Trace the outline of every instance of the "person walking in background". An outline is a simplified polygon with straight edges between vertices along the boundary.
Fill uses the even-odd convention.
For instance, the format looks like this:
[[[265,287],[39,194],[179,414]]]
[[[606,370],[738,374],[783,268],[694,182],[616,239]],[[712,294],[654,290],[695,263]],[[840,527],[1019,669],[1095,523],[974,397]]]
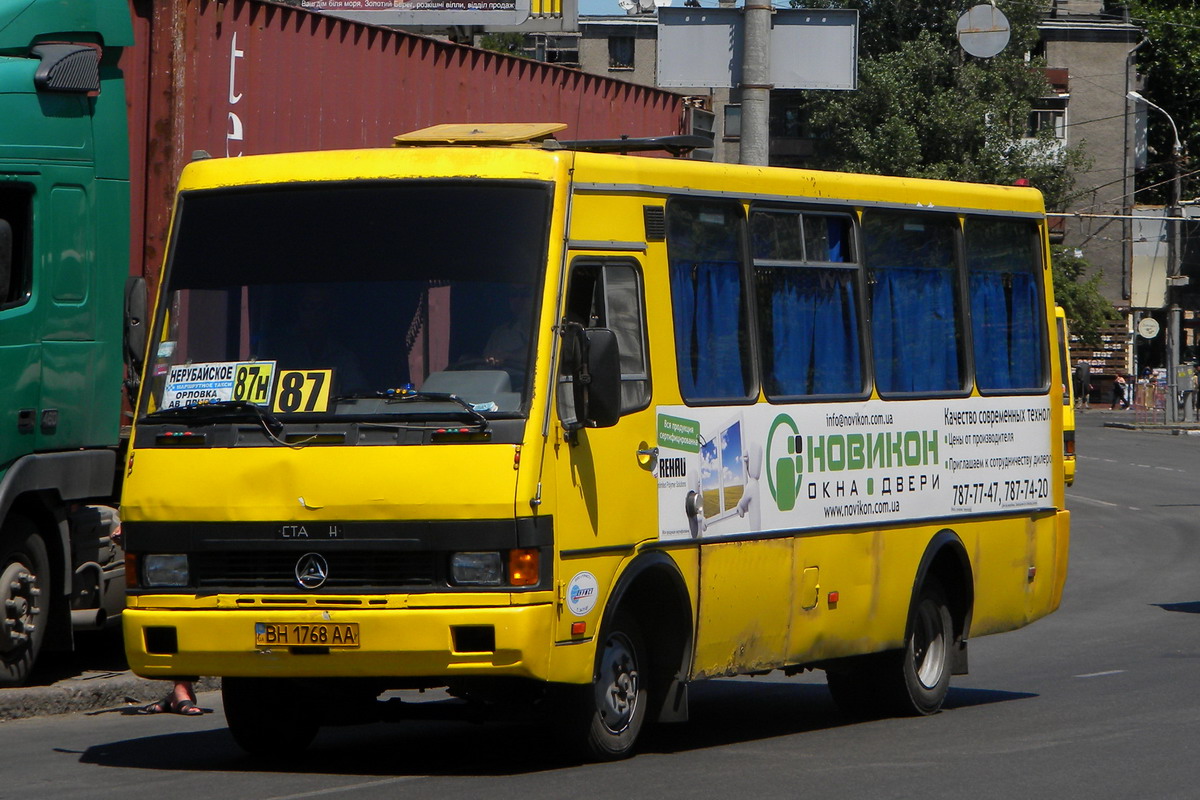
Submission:
[[[1129,402],[1126,395],[1127,391],[1127,384],[1123,376],[1118,373],[1114,380],[1112,402],[1110,410],[1116,409],[1119,404],[1123,411],[1129,407]]]
[[[1076,364],[1075,372],[1076,388],[1076,398],[1077,408],[1084,409],[1090,408],[1090,393],[1093,389],[1090,378],[1090,365],[1086,362],[1080,362]]]

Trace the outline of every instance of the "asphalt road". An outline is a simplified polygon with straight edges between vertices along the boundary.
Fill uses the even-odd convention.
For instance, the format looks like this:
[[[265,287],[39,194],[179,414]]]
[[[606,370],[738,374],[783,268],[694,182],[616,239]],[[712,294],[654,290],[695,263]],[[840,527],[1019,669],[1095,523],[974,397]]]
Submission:
[[[832,706],[821,675],[719,680],[694,686],[691,723],[666,729],[648,741],[644,754],[619,764],[583,766],[547,761],[534,730],[501,724],[407,723],[324,730],[304,756],[286,764],[262,765],[242,755],[224,729],[217,693],[200,695],[215,712],[204,717],[136,716],[129,707],[0,723],[0,741],[5,753],[0,798],[322,798],[519,796],[523,798],[710,797],[932,798],[1195,799],[1200,794],[1200,494],[1196,492],[1200,438],[1100,427],[1121,415],[1091,410],[1079,418],[1080,472],[1068,500],[1074,513],[1071,570],[1061,611],[1023,630],[971,641],[971,675],[956,678],[944,711],[932,717],[846,724]]]

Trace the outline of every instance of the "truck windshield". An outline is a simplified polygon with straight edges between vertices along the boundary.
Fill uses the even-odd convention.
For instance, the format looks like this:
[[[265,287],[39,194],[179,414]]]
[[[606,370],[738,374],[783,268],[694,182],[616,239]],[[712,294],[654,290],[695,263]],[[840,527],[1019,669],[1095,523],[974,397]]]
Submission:
[[[143,415],[205,403],[252,403],[285,420],[291,414],[345,417],[414,414],[434,407],[446,414],[447,403],[394,402],[396,397],[451,395],[466,402],[466,412],[498,417],[524,414],[528,400],[551,200],[550,186],[536,182],[444,181],[367,181],[281,185],[187,192],[180,197],[152,347]]]

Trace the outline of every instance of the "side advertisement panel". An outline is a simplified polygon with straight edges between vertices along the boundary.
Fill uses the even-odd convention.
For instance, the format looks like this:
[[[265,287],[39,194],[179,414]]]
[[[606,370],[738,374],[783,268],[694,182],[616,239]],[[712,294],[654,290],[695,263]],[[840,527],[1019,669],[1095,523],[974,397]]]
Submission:
[[[1022,511],[1053,507],[1050,400],[1046,396],[844,404],[704,408],[658,407],[658,463],[659,537],[665,539],[710,537],[849,524],[884,523]]]

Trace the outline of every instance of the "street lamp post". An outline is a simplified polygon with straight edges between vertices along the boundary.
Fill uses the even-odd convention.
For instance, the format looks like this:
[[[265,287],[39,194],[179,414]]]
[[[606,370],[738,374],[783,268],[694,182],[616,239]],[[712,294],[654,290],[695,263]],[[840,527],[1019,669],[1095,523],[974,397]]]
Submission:
[[[1161,107],[1145,98],[1137,91],[1129,91],[1126,98],[1137,102],[1141,102],[1163,114],[1171,124],[1173,135],[1171,204],[1168,210],[1169,233],[1168,240],[1168,265],[1166,299],[1168,307],[1167,346],[1167,365],[1168,397],[1166,412],[1167,422],[1179,422],[1179,395],[1178,374],[1180,363],[1181,309],[1177,301],[1175,289],[1181,278],[1181,230],[1180,219],[1182,215],[1180,175],[1180,163],[1183,150],[1177,126],[1171,115]]]

